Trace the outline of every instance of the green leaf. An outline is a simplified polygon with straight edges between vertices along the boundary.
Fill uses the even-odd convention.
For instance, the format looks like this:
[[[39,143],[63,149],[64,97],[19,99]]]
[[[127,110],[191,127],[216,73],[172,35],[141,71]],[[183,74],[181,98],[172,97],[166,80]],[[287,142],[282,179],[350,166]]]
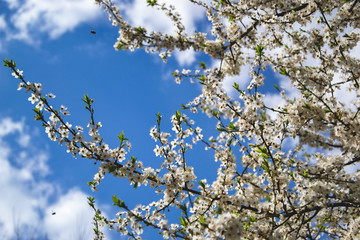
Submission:
[[[183,217],[179,217],[179,218],[181,222],[180,224],[185,227],[187,227],[188,223],[184,217],[182,216]]]
[[[244,230],[246,231],[250,225],[246,220],[244,223]]]
[[[307,104],[305,104],[301,107],[308,109],[310,109],[310,105],[306,103]]]
[[[264,55],[264,52],[265,46],[264,46],[260,44],[261,45],[257,45],[255,48],[256,53],[259,57],[260,56]]]
[[[12,60],[8,61],[5,57],[5,60],[3,60],[4,62],[4,66],[12,68],[15,68],[16,67],[16,63]]]
[[[238,85],[235,81],[233,84],[233,87],[237,90],[239,90],[239,83]]]
[[[147,2],[148,6],[154,7],[153,6],[157,5],[157,0],[147,0]]]
[[[289,76],[289,74],[283,66],[282,68],[281,68],[279,73],[282,75],[287,76]]]
[[[205,62],[199,62],[200,68],[204,69],[205,70],[206,69],[206,65]]]
[[[228,126],[229,130],[236,130],[236,128],[234,124],[232,123],[234,122],[230,122],[229,127]]]
[[[201,81],[198,83],[203,84],[204,84],[205,79],[205,75],[202,74],[200,78],[199,76],[198,79]]]
[[[183,212],[187,212],[187,207],[185,205],[181,205],[179,206],[180,208]]]
[[[4,66],[9,67],[9,62],[6,57],[3,61],[4,62]]]
[[[181,120],[181,115],[178,109],[175,114],[176,119],[179,121]]]
[[[274,85],[275,89],[279,91],[281,91],[277,85],[275,83]]]
[[[116,49],[121,50],[122,50],[122,48],[124,44],[121,42],[117,44]]]
[[[218,113],[219,112],[213,109],[212,112],[212,116],[217,117]]]
[[[262,113],[261,112],[261,117],[262,121],[265,121],[267,119],[265,115]]]
[[[95,180],[91,182],[87,182],[88,187],[89,186],[91,186],[95,185]]]
[[[201,225],[205,225],[205,220],[203,216],[199,216],[199,221]]]
[[[82,99],[85,103],[89,104],[90,103],[90,99],[88,95],[86,95],[88,94],[84,95],[84,99]]]
[[[269,163],[267,159],[264,159],[263,161],[263,165],[262,166],[265,172],[269,172]]]
[[[229,16],[229,21],[233,21],[235,18],[235,16],[231,14],[227,15]]]
[[[161,117],[162,118],[160,114],[160,113],[159,111],[157,115],[156,113],[157,121],[158,126],[159,125],[161,121]]]
[[[36,114],[34,117],[35,120],[43,120],[44,118],[44,116],[42,112],[37,108],[33,109],[32,109]]]
[[[139,33],[143,33],[144,31],[144,29],[143,28],[139,26],[139,27],[136,28],[136,29]]]
[[[199,181],[200,186],[204,189],[205,189],[205,184],[201,181]]]
[[[113,205],[121,207],[121,208],[126,207],[123,201],[117,198],[115,194],[112,198],[112,199],[114,203]]]
[[[120,199],[117,198],[115,194],[114,196],[113,194],[112,199],[114,203],[113,205],[118,206],[120,205]]]
[[[37,108],[33,109],[32,109],[36,114],[40,114],[40,110]]]
[[[129,140],[124,137],[124,132],[122,131],[120,135],[117,135],[118,138],[121,143],[127,140]]]
[[[262,148],[258,146],[256,147],[259,148],[254,151],[259,152],[267,155],[268,153],[268,152],[265,146],[262,147]]]

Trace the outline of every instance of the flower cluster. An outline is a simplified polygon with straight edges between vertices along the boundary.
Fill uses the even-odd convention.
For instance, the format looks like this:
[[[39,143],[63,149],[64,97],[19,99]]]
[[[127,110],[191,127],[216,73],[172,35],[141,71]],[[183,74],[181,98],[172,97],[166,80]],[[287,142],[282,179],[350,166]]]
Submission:
[[[171,5],[152,0],[147,1],[148,5],[164,11],[177,29],[173,35],[157,32],[149,32],[143,27],[133,26],[124,20],[119,9],[109,0],[95,0],[106,10],[113,25],[118,26],[120,35],[114,46],[117,50],[144,48],[146,52],[157,53],[165,61],[176,48],[181,51],[189,49],[203,53],[211,59],[220,60],[218,65],[208,68],[204,62],[199,63],[201,70],[175,70],[173,74],[176,82],[180,83],[187,77],[192,83],[196,78],[202,88],[201,93],[182,107],[185,111],[190,110],[188,115],[178,111],[170,118],[172,128],[168,133],[161,128],[162,116],[157,114],[157,124],[149,131],[156,144],[153,155],[162,161],[157,169],[145,165],[134,156],[128,157],[131,145],[122,132],[119,136],[120,147],[112,149],[104,142],[99,132],[101,124],[94,121],[93,100],[87,96],[83,99],[90,114],[90,120],[87,141],[81,126],[74,127],[64,119],[70,113],[63,105],[59,111],[53,109],[48,102],[52,94],[42,97],[40,84],[25,82],[22,71],[17,69],[15,62],[5,60],[5,65],[11,68],[15,77],[21,80],[19,88],[30,92],[29,102],[36,104],[35,119],[42,121],[46,132],[51,140],[66,144],[67,152],[100,162],[99,170],[90,186],[95,189],[107,172],[115,177],[126,178],[136,187],[143,185],[151,188],[160,196],[157,201],[131,209],[120,199],[113,197],[113,202],[120,210],[112,221],[96,213],[95,229],[104,224],[131,238],[140,239],[145,227],[155,228],[166,239],[313,239],[321,237],[336,239],[355,239],[359,237],[360,201],[360,171],[350,174],[345,170],[360,162],[360,59],[351,52],[360,44],[360,2],[356,0],[340,1],[267,1],[253,0],[192,2],[204,8],[210,29],[209,33],[196,32],[191,36],[186,32],[180,16]],[[213,161],[217,164],[216,177],[211,181],[207,179],[199,180],[189,152],[200,145],[213,153]],[[269,107],[275,104],[267,102],[267,75],[264,71],[270,69],[283,76],[298,94],[296,98],[288,96],[284,90],[274,85],[284,102],[275,107]],[[233,84],[238,95],[235,99],[223,89],[224,78],[237,76],[244,65],[250,65],[250,80],[248,84]],[[205,131],[190,118],[202,112],[215,121],[216,133]],[[168,213],[176,208],[180,215],[178,221],[170,222]],[[355,97],[348,103],[342,102],[338,96],[346,94]],[[42,108],[50,114],[46,121]],[[205,165],[211,159],[202,159]]]

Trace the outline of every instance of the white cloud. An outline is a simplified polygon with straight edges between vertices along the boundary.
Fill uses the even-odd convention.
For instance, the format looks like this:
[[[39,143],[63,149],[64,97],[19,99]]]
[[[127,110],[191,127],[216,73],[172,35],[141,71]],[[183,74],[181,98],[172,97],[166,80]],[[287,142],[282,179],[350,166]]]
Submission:
[[[19,7],[20,3],[20,1],[18,0],[5,0],[3,1],[7,2],[9,8],[12,9]]]
[[[356,46],[350,51],[350,56],[354,58],[359,58],[360,54],[360,43],[358,42]],[[359,33],[359,31],[354,31],[357,33]]]
[[[59,240],[76,239],[84,238],[81,239],[89,239],[92,235],[92,225],[91,225],[93,210],[87,205],[86,194],[77,189],[69,189],[65,194],[61,190],[61,186],[48,181],[45,177],[50,173],[49,167],[47,164],[49,157],[48,153],[27,142],[33,141],[33,136],[27,133],[28,128],[24,125],[24,121],[14,121],[8,117],[0,120],[0,199],[0,239],[11,239],[18,235],[22,238],[27,237],[41,238],[46,235],[51,239]],[[22,135],[28,136],[25,145],[23,140],[19,141]],[[53,210],[57,213],[55,215],[51,214]],[[51,203],[50,199],[57,199]]]
[[[18,142],[21,146],[26,147],[28,146],[30,142],[30,137],[31,139],[30,135],[25,134],[21,136],[19,136],[18,141]]]
[[[102,15],[103,9],[95,5],[93,0],[59,0],[55,1],[51,0],[24,0],[23,2],[12,0],[5,0],[11,12],[10,21],[6,23],[4,16],[0,16],[0,29],[6,29],[7,41],[14,39],[20,40],[35,45],[40,43],[39,34],[46,34],[52,39],[56,39],[67,32],[72,31],[80,24],[93,21]],[[152,31],[159,31],[171,34],[176,29],[170,19],[164,12],[148,6],[144,0],[135,0],[127,3],[119,2],[121,8],[128,21],[135,26],[143,26]],[[181,15],[182,21],[188,34],[193,34],[196,28],[196,22],[204,19],[206,15],[203,8],[188,1],[170,0],[165,3],[172,4]],[[178,51],[173,54],[180,65],[189,65],[195,61],[195,51],[189,51],[181,52]]]
[[[142,26],[146,28],[150,31],[159,31],[163,32],[170,33],[174,30],[174,28],[169,20],[165,14],[155,8],[151,7],[147,7],[146,3],[141,0],[136,0],[130,3],[125,4],[121,7],[124,11],[128,21],[132,24],[136,26]]]
[[[282,105],[286,102],[280,94],[274,94],[268,93],[263,97],[263,101],[267,107],[274,108],[274,110],[277,106]],[[277,113],[273,111],[268,110],[267,112],[272,120],[276,119],[277,115]]]
[[[26,159],[25,166],[18,166],[16,160],[18,156],[17,151],[19,150],[13,145],[8,144],[4,139],[6,136],[16,133],[22,135],[24,127],[23,122],[15,122],[8,118],[4,118],[0,123],[0,173],[1,177],[0,184],[1,193],[0,204],[0,218],[1,232],[6,234],[9,238],[15,234],[15,231],[20,231],[19,225],[29,225],[35,222],[40,222],[40,216],[38,210],[40,209],[46,204],[47,198],[53,191],[53,187],[48,182],[35,182],[33,169],[28,167],[27,164],[31,164],[36,165],[39,159],[35,156]],[[42,158],[40,161],[46,161],[47,157],[41,152]]]
[[[158,10],[154,7],[147,6],[146,1],[142,0],[137,0],[124,4],[120,4],[121,9],[124,13],[128,21],[135,26],[142,26],[146,28],[150,31],[159,31],[170,34],[173,33],[176,28],[173,23],[168,16],[162,11]],[[206,15],[204,9],[195,4],[191,3],[190,1],[168,0],[166,2],[167,6],[171,5],[175,6],[176,11],[180,14],[184,26],[187,33],[191,35],[196,29],[196,23],[205,18]],[[195,61],[195,51],[180,52],[178,51],[174,53],[176,59],[180,65],[189,65]]]
[[[147,6],[146,1],[142,0],[136,0],[129,3],[120,5],[122,10],[123,10],[128,21],[136,26],[141,26],[145,27],[149,30],[154,31],[161,31],[167,33],[172,33],[176,29],[173,25],[173,23],[170,18],[166,16],[164,12],[153,7]],[[183,25],[184,24],[186,31],[190,34],[194,33],[195,27],[195,23],[205,17],[205,12],[203,8],[188,1],[168,0],[166,2],[167,6],[171,5],[175,6],[176,11],[178,11],[181,16]]]
[[[334,95],[338,100],[339,102],[343,103],[345,108],[350,109],[353,111],[356,111],[357,107],[353,104],[356,100],[357,102],[358,97],[357,93],[353,90],[349,91],[348,89],[349,89],[352,83],[348,82],[344,84],[342,84],[340,89],[335,89]],[[350,52],[349,54],[351,57],[359,59],[360,53],[360,44],[358,43]],[[333,82],[336,83],[345,81],[348,78],[338,71],[334,75]]]
[[[358,171],[360,170],[360,163],[356,163],[345,167],[344,169],[348,174],[353,175]]]
[[[339,89],[335,89],[334,94],[338,101],[342,103],[346,109],[350,109],[354,111],[356,111],[356,107],[351,103],[355,100],[357,100],[357,95],[355,91],[349,91],[350,83],[346,83],[340,86],[342,87]],[[334,76],[334,82],[337,82],[344,81],[345,78],[341,77],[341,74],[337,73]]]
[[[23,122],[15,122],[10,119],[12,118],[2,118],[0,122],[0,139],[5,136],[15,132],[22,132],[23,130]]]
[[[240,74],[235,76],[226,76],[224,80],[223,81],[223,89],[231,96],[235,96],[236,92],[237,92],[233,87],[234,82],[235,82],[240,85],[239,86],[240,89],[245,89],[249,83],[250,81],[250,66],[251,65],[247,64],[240,67]]]
[[[185,51],[181,51],[175,50],[174,54],[177,61],[180,65],[181,66],[189,65],[196,61],[195,52],[192,50],[194,49],[189,49]]]
[[[36,39],[35,34],[44,33],[48,34],[51,39],[57,38],[66,32],[74,30],[77,26],[85,22],[93,21],[100,16],[102,9],[95,5],[93,1],[83,0],[59,0],[55,1],[51,0],[27,0],[20,4],[17,2],[7,0],[8,7],[14,11],[10,19],[11,22],[15,28],[11,33],[7,36],[9,40],[16,39],[24,41],[28,43],[37,43],[38,39]]]
[[[300,94],[297,88],[293,87],[289,78],[282,75],[275,71],[274,75],[275,79],[280,82],[277,84],[280,88],[281,89],[285,91],[287,97],[290,99],[299,98]],[[278,92],[276,93],[271,93],[267,92],[264,97],[263,100],[267,107],[274,108],[274,110],[277,106],[281,106],[285,104],[285,99]],[[271,119],[275,119],[277,115],[277,113],[273,111],[266,112],[270,115]]]
[[[44,227],[49,237],[56,236],[57,240],[79,239],[80,235],[82,238],[80,239],[90,239],[92,235],[92,222],[93,212],[90,208],[87,203],[87,195],[80,190],[72,189],[67,193],[59,198],[57,202],[47,207],[45,212],[47,213],[44,219]],[[65,228],[68,231],[64,231]]]
[[[5,15],[3,14],[1,15],[0,16],[0,30],[2,30],[6,29],[7,25],[5,19]]]

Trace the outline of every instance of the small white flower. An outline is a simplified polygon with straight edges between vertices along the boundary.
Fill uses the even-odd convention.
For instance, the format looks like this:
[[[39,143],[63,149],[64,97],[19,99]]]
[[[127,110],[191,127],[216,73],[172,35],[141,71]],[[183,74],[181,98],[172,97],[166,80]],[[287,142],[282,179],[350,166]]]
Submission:
[[[82,132],[83,132],[83,128],[81,126],[77,126],[75,127],[77,131]]]
[[[32,93],[30,97],[27,99],[33,104],[35,103],[40,100],[36,97],[36,95]]]
[[[37,105],[36,106],[37,109],[42,110],[44,106],[44,105],[43,101],[39,101]]]
[[[20,90],[24,88],[25,86],[25,84],[21,82],[20,84],[19,82],[18,89],[16,90]]]
[[[102,138],[101,138],[99,134],[95,134],[93,135],[92,136],[92,141],[98,143],[96,142],[100,142]]]
[[[12,76],[16,77],[14,78],[19,78],[19,76],[23,76],[23,71],[22,71],[18,69],[16,69],[16,73],[14,72],[13,71]]]
[[[36,90],[40,92],[42,89],[42,84],[40,83],[34,83],[34,86]]]
[[[78,132],[77,134],[76,132],[76,135],[74,137],[75,142],[80,142],[84,139],[86,138],[83,136],[84,135]]]
[[[54,94],[50,93],[46,95],[48,96],[46,97],[51,98],[55,98],[56,96]]]

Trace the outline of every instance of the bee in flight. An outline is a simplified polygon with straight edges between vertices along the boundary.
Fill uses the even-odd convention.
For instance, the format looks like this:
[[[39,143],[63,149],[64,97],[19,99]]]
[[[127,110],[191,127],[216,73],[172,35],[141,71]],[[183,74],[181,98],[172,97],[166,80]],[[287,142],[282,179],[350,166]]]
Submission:
[[[91,34],[96,34],[96,31],[95,30],[91,30],[90,33]]]

